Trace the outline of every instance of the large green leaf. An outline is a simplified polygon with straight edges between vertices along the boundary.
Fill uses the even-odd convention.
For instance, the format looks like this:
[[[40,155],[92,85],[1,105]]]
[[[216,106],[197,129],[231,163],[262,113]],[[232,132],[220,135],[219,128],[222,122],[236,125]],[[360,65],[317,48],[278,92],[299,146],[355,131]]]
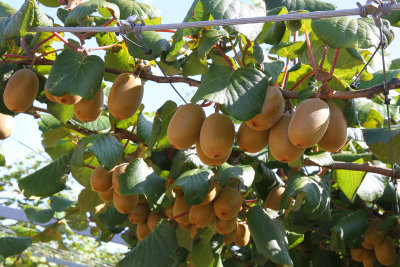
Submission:
[[[221,39],[228,36],[228,33],[222,30],[211,29],[204,32],[199,40],[198,47],[197,46],[198,53],[198,57],[204,62],[207,58],[208,53],[215,44]]]
[[[161,203],[165,194],[166,185],[165,184],[166,180],[155,173],[151,173],[151,174],[147,176],[144,186],[143,190],[148,204],[151,209],[154,210],[161,206]]]
[[[332,18],[316,19],[312,20],[312,28],[319,39],[330,46],[336,48],[352,48],[356,47],[363,48],[377,47],[380,42],[380,36],[379,29],[376,27],[372,18],[363,18],[357,19],[350,17],[334,17]],[[390,44],[394,37],[394,32],[389,27],[389,22],[384,19],[383,23],[384,43]]]
[[[244,185],[248,187],[250,187],[252,184],[254,180],[255,172],[253,168],[249,165],[238,165],[234,166],[227,164],[229,163],[224,163],[218,167],[218,171],[216,176],[216,180],[223,185],[225,185],[229,183],[231,178],[233,178],[237,179]]]
[[[206,166],[201,162],[201,161],[198,156],[196,150],[192,149],[187,149],[189,150],[180,150],[175,153],[172,159],[172,164],[170,170],[170,176],[172,179],[176,179],[179,175],[186,171],[197,168],[204,167]]]
[[[90,0],[92,1],[82,3],[77,6],[70,12],[66,18],[65,23],[64,21],[65,26],[78,26],[82,24],[82,23],[86,23],[89,16],[97,11],[104,16],[111,17],[110,9],[118,20],[120,15],[120,10],[116,4],[110,3],[105,0]]]
[[[0,255],[4,257],[7,257],[21,253],[26,249],[31,246],[33,240],[29,237],[3,237],[1,238],[0,239]]]
[[[285,6],[287,9],[289,11],[306,10],[311,12],[316,11],[321,11],[332,10],[336,9],[336,6],[330,3],[318,0],[264,0],[266,5],[268,9],[277,8],[275,7]]]
[[[121,213],[116,210],[114,206],[108,206],[105,210],[97,214],[99,220],[107,226],[110,227],[114,227],[120,225],[125,222],[128,216],[129,215],[123,214]]]
[[[57,103],[52,103],[52,102],[47,104],[47,109],[51,115],[52,115],[60,121],[65,123],[74,116],[74,106],[72,105],[65,105]]]
[[[127,46],[124,44],[120,44],[120,46],[115,47],[111,49],[107,50],[104,60],[105,60],[105,66],[111,68],[117,69],[130,72],[133,68],[134,64],[134,60],[129,54]],[[116,74],[105,72],[104,76],[104,80],[113,82],[117,77],[118,75]]]
[[[386,177],[382,175],[374,173],[367,173],[357,191],[357,195],[362,199],[365,201],[373,202],[379,199],[383,196],[386,187],[389,181],[389,177]]]
[[[119,178],[118,178],[120,190],[120,195],[130,195],[144,193],[144,185],[146,182],[146,178],[152,171],[147,165],[145,161],[141,158],[136,158],[130,162],[126,168],[124,173],[120,174]]]
[[[196,169],[190,170],[180,175],[172,187],[173,187],[178,185],[182,187],[184,192],[185,202],[190,205],[196,205],[202,203],[204,199],[208,193],[210,184],[209,181],[213,174],[212,170],[204,169]]]
[[[120,13],[120,17],[121,19],[125,19],[130,16],[135,15],[137,15],[138,20],[142,20],[151,19],[161,18],[161,12],[156,8],[147,4],[137,2],[130,0],[111,0],[107,1],[113,3],[119,7]]]
[[[50,199],[50,207],[56,212],[61,212],[63,211],[74,203],[75,202],[62,197],[56,196],[51,196]]]
[[[148,141],[151,135],[153,124],[150,116],[142,112],[142,113],[139,114],[137,122],[137,133],[140,138],[145,141]]]
[[[206,9],[210,12],[214,19],[233,19],[255,17],[262,16],[266,16],[266,10],[263,8],[257,6],[253,6],[243,3],[238,0],[201,0],[201,2]],[[238,25],[226,26],[231,31],[237,32],[242,34],[252,41],[255,40],[262,30],[263,24],[260,23],[256,24],[252,24]]]
[[[96,213],[98,212],[100,207],[103,207],[104,203],[100,198],[97,192],[93,191],[91,187],[87,187],[89,188],[84,188],[80,193],[78,197],[78,202],[80,211],[83,212],[91,212]]]
[[[335,176],[339,187],[350,201],[353,202],[355,198],[357,190],[359,187],[365,175],[365,172],[359,171],[343,170],[337,169],[339,170],[335,170]],[[355,161],[355,163],[359,163],[363,162],[363,159],[358,159],[360,160]]]
[[[38,207],[32,206],[24,206],[24,211],[28,219],[33,222],[44,223],[48,222],[49,221],[53,218],[54,214],[54,210],[50,209],[43,209]]]
[[[82,123],[82,122],[73,119],[72,121],[76,126],[92,131],[103,131],[110,130],[111,128],[111,126],[109,118],[107,116],[101,115],[100,117],[95,120],[96,121]]]
[[[283,264],[293,266],[293,263],[290,257],[288,247],[288,241],[286,236],[286,232],[281,223],[278,219],[273,219],[267,214],[265,212],[262,207],[258,206],[254,206],[247,214],[248,224],[251,234],[256,246],[257,251],[264,256],[274,262],[279,264]]]
[[[122,267],[141,266],[145,266],[170,267],[174,261],[175,256],[175,252],[178,247],[175,232],[175,230],[167,220],[163,220],[146,238],[132,249],[126,257],[119,262],[118,266]]]
[[[39,0],[39,3],[43,4],[44,6],[51,7],[56,7],[60,6],[60,2],[59,4],[58,0]]]
[[[234,71],[230,68],[214,64],[210,67],[208,71],[203,77],[202,83],[191,100],[194,103],[199,101],[203,98],[224,105],[225,109],[234,117],[239,120],[245,121],[250,119],[260,112],[262,107],[268,86],[269,77],[262,72],[250,67],[243,67]]]
[[[104,62],[100,57],[93,55],[88,56],[85,58],[80,54],[70,49],[67,49],[58,55],[54,63],[47,81],[46,86],[51,94],[58,96],[63,96],[68,92],[72,95],[79,95],[88,100],[92,99],[100,87],[104,72]]]
[[[386,128],[368,129],[363,129],[364,138],[371,151],[381,159],[385,162],[390,163],[390,150],[389,131],[387,127]],[[394,162],[396,163],[400,162],[400,127],[395,125],[392,129],[392,134],[393,154]]]
[[[1,2],[0,3],[0,17],[8,17],[16,13],[18,11],[9,5],[5,3]]]
[[[334,162],[332,158],[330,153],[328,152],[320,151],[322,152],[317,152],[309,154],[305,156],[305,160],[309,160],[319,166],[329,166],[333,164]]]
[[[209,227],[203,230],[199,230],[199,234],[197,234],[195,242],[192,242],[191,253],[191,259],[194,266],[198,267],[219,266],[220,256],[221,252],[217,253],[215,252],[221,248],[223,244],[223,239],[221,235],[216,235],[213,229]]]
[[[19,186],[21,190],[23,190],[25,195],[30,195],[43,197],[47,197],[52,195],[64,189],[65,188],[66,178],[65,174],[67,173],[72,153],[68,153],[68,154],[61,158],[53,162],[39,170],[19,180]]]
[[[145,31],[141,33],[144,44],[139,40],[138,41],[133,33],[126,34],[128,38],[136,43],[149,49],[151,49],[151,54],[146,54],[147,51],[135,45],[130,42],[127,42],[127,45],[129,53],[132,57],[148,60],[152,60],[160,56],[162,52],[167,52],[170,46],[169,42],[165,39],[158,33],[154,31]]]

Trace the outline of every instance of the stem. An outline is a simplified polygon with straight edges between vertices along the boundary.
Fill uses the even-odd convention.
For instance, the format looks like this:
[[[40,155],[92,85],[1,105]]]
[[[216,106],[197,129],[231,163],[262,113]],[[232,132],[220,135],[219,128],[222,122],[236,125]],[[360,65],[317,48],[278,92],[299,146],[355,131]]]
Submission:
[[[33,58],[30,56],[17,55],[9,54],[4,54],[1,56],[7,57],[7,59],[12,58],[28,59]]]
[[[332,77],[335,69],[336,65],[340,50],[340,48],[337,48],[335,54],[331,69],[329,75],[329,77]]]
[[[199,105],[202,107],[207,107],[212,105],[213,103],[214,102],[205,99],[202,104]]]
[[[129,137],[126,141],[125,146],[124,144],[123,150],[125,151],[126,148],[130,140],[130,139]],[[130,132],[132,135],[136,127],[137,121],[136,119],[136,124],[132,126],[132,130]]]
[[[308,51],[310,59],[314,74],[317,74],[317,70],[314,57],[313,55],[311,46],[309,37],[308,32],[305,28],[303,29],[305,33],[306,41],[308,49]]]
[[[251,42],[246,38],[246,45],[244,51],[244,53],[242,53],[242,63],[244,67],[246,65],[245,62],[246,55],[248,50],[251,46]]]
[[[282,90],[286,90],[288,72],[288,67],[290,58],[291,57],[287,56],[287,60],[285,69],[282,82],[281,87],[284,89]]]
[[[155,32],[163,32],[170,33],[174,33],[177,31],[175,30],[170,30],[166,29],[168,30],[158,30]]]
[[[96,167],[86,164],[83,165],[86,167],[92,169],[96,169]]]
[[[308,73],[293,86],[289,91],[293,91],[301,84],[309,77],[313,74],[315,73],[312,71]]]
[[[235,48],[235,46],[230,38],[228,38],[229,41],[231,45],[232,49],[239,64],[239,66],[241,66],[242,68],[243,64],[240,60],[240,58]],[[241,42],[239,39],[239,44],[241,44]],[[241,50],[242,52],[242,47]],[[243,56],[243,53],[242,54]]]
[[[285,174],[284,173],[283,169],[281,168],[280,167],[280,172],[283,180],[287,181],[287,178]]]
[[[33,112],[36,111],[41,112],[48,113],[50,112],[46,109],[38,107],[32,106],[30,110],[28,110]]]
[[[167,219],[169,221],[175,220],[175,219],[186,215],[189,214],[189,211],[187,211],[178,215]]]
[[[54,35],[52,35],[50,36],[37,44],[32,50],[35,52],[36,52],[38,48],[53,38],[54,38]]]
[[[115,44],[113,44],[99,47],[89,48],[89,52],[97,50],[103,50],[111,48],[117,46],[121,45],[117,43]]]
[[[232,63],[228,57],[226,55],[222,49],[219,44],[217,44],[215,45],[218,50],[222,56],[228,64],[232,69],[234,72],[235,70],[235,69]]]
[[[325,60],[327,51],[329,47],[330,46],[324,45],[323,54],[321,60],[320,65],[318,69],[321,70],[322,70],[323,65]]]
[[[80,37],[81,42],[83,41],[88,37],[96,33],[92,32],[89,32],[87,33],[86,33]],[[113,18],[108,21],[104,24],[103,23],[102,27],[105,27],[109,25],[114,21],[115,21],[115,17],[113,15]]]
[[[59,40],[63,42],[69,47],[75,51],[79,53],[81,53],[81,51],[77,48],[71,44],[59,34],[55,32],[53,32],[51,33],[59,39]]]
[[[253,199],[249,200],[245,200],[246,203],[253,203],[257,202],[257,199]]]

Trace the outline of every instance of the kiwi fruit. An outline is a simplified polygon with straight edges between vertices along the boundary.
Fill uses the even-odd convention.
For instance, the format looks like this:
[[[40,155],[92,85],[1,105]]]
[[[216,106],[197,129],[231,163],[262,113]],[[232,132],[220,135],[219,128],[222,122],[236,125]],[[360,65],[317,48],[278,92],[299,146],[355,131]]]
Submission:
[[[44,93],[47,98],[50,102],[57,103],[55,96],[50,93],[48,88],[44,88]]]
[[[0,113],[0,140],[3,140],[9,137],[13,131],[14,129],[14,119],[12,116]]]
[[[375,254],[373,250],[364,250],[362,257],[362,262],[364,267],[372,267],[374,266],[377,259],[376,258]]]
[[[396,250],[395,245],[393,241],[390,237],[386,236],[385,236],[383,240],[378,244],[375,247],[375,254],[377,259],[382,265],[386,266],[390,266],[395,263],[396,259]]]
[[[137,231],[136,233],[139,240],[143,240],[145,237],[149,235],[151,231],[148,226],[147,223],[141,223],[137,225]]]
[[[330,113],[328,104],[324,101],[318,98],[312,98],[304,101],[298,106],[293,116],[290,121],[288,129],[288,135],[291,142],[293,144],[297,147],[306,148],[310,147],[314,145],[320,141],[324,135],[327,129],[329,122],[330,117]]]
[[[171,205],[165,208],[165,214],[168,218],[172,218],[173,216],[173,205]]]
[[[38,93],[39,87],[39,79],[33,71],[29,69],[20,69],[12,74],[5,87],[3,97],[4,103],[8,109],[16,113],[25,111],[29,109],[32,105]]]
[[[70,94],[68,91],[65,95],[58,97],[59,96],[54,96],[54,97],[56,101],[57,102],[64,105],[73,105],[79,102],[82,98],[81,96],[77,95],[70,95]]]
[[[113,194],[113,200],[114,206],[117,210],[118,211],[123,214],[130,214],[136,207],[138,203],[138,195],[125,196],[121,195],[116,191],[114,189]]]
[[[209,191],[207,195],[203,201],[200,205],[206,205],[212,202],[220,192],[222,188],[221,185],[213,180],[212,182],[211,180]]]
[[[108,190],[112,187],[112,178],[113,170],[107,170],[105,169],[100,165],[96,167],[91,176],[90,183],[93,189],[94,190],[98,192],[104,192]]]
[[[116,118],[120,120],[129,118],[135,114],[139,107],[141,103],[143,96],[144,91],[142,82],[140,78],[128,73],[123,73],[118,76],[115,80],[110,90],[108,100],[108,104],[109,112]]]
[[[226,115],[218,113],[214,113],[205,119],[201,128],[200,135],[200,143],[201,149],[208,158],[215,159],[226,157],[226,155],[230,153],[235,137],[235,130],[234,125],[231,119]]]
[[[237,136],[237,141],[239,146],[243,151],[251,153],[256,153],[260,151],[267,145],[268,145],[269,134],[270,130],[268,129],[264,131],[256,131],[251,128],[244,122],[240,125]]]
[[[139,203],[136,207],[129,215],[129,219],[132,223],[137,224],[145,223],[147,219],[148,215],[150,211],[147,204]]]
[[[169,141],[175,148],[180,149],[186,149],[191,147],[196,141],[199,137],[202,124],[206,117],[205,113],[202,107],[196,104],[189,103],[182,106],[176,111],[171,120],[168,126],[167,132],[167,136]]]
[[[280,206],[285,189],[284,187],[276,187],[272,189],[271,189],[268,194],[264,205],[265,209],[270,208],[268,209],[278,210],[276,211],[280,210]]]
[[[112,179],[112,184],[114,188],[114,192],[115,191],[119,193],[119,178],[120,174],[124,173],[126,169],[126,167],[130,164],[126,163],[122,163],[124,164],[117,165],[117,166],[113,168]]]
[[[365,250],[364,248],[354,248],[350,250],[351,254],[351,258],[355,261],[358,262],[362,262],[363,256],[363,254]]]
[[[211,203],[204,205],[194,205],[190,207],[189,215],[189,219],[192,225],[194,225],[197,227],[202,228],[206,227],[212,223],[215,217],[215,215],[213,209],[213,205],[214,204]]]
[[[113,200],[113,193],[114,191],[112,186],[111,188],[104,192],[98,192],[100,199],[106,202],[112,202]]]
[[[294,146],[290,141],[288,135],[288,127],[291,120],[291,115],[287,114],[284,114],[276,125],[270,130],[269,139],[269,148],[271,153],[275,159],[279,161],[284,163],[288,163],[293,162],[299,159],[303,153],[304,153],[305,149]]]
[[[375,246],[372,244],[368,242],[364,241],[363,243],[362,241],[362,245],[365,249],[369,250],[374,249]]]
[[[237,226],[237,216],[235,216],[235,217],[229,220],[222,220],[216,217],[214,221],[214,225],[216,229],[217,232],[221,234],[227,234],[232,232]]]
[[[84,122],[88,122],[95,121],[101,114],[103,109],[104,97],[103,89],[99,88],[93,99],[89,101],[83,98],[77,103],[74,106],[74,111],[75,115],[80,121]]]
[[[242,205],[243,199],[242,195],[238,191],[231,187],[227,186],[222,189],[220,193],[213,203],[213,206],[215,214],[218,218],[224,220],[228,220],[232,219],[237,216],[237,215],[240,210]]]
[[[229,158],[231,154],[231,150],[223,157],[216,159],[208,158],[210,157],[206,156],[202,150],[200,143],[200,141],[199,139],[196,143],[196,151],[198,156],[202,163],[206,164],[204,165],[214,166],[218,166],[226,162]]]
[[[225,234],[224,235],[224,244],[231,244],[233,241],[234,243],[234,241],[236,237],[237,227],[235,227],[235,228],[231,233]]]
[[[162,218],[161,214],[157,213],[150,213],[147,218],[147,224],[148,226],[151,231],[156,227],[158,223]]]
[[[278,87],[274,86],[269,86],[266,94],[262,108],[261,113],[257,115],[245,123],[252,129],[256,131],[265,131],[271,128],[278,122],[284,111],[284,99],[282,95],[281,91]]]
[[[185,200],[183,195],[177,197],[174,203],[173,210],[173,215],[174,217],[182,214],[186,212],[189,212],[190,208],[190,206],[186,204]],[[188,214],[175,218],[175,220],[179,223],[182,224],[190,224],[189,216]]]
[[[379,226],[382,222],[379,218],[376,218],[372,219],[366,232],[365,231],[364,241],[365,241],[375,246],[377,245],[384,239],[385,235],[382,233],[378,233],[377,231]]]
[[[189,224],[178,223],[179,228],[181,228],[183,230],[190,230],[192,226],[189,222]]]
[[[197,233],[199,228],[194,225],[191,225],[190,232],[191,239],[194,239]]]
[[[332,102],[328,103],[330,113],[330,117],[328,127],[322,139],[318,142],[318,146],[324,150],[331,152],[335,152],[339,150],[346,142],[347,136],[347,123],[343,113],[340,107],[336,104]]]
[[[247,224],[244,222],[238,222],[237,224],[237,228],[235,237],[234,242],[238,247],[243,247],[247,245],[249,243],[250,239],[250,231]]]

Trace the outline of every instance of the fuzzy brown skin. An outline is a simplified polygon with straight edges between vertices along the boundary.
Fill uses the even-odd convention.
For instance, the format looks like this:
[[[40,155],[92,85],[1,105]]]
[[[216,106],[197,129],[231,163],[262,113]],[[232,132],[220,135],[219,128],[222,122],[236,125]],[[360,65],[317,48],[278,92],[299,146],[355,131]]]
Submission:
[[[328,127],[322,139],[318,142],[318,146],[324,150],[331,152],[335,152],[339,150],[346,142],[347,136],[347,123],[343,113],[339,106],[332,102],[328,103],[330,113],[330,117]]]
[[[94,190],[98,192],[104,192],[108,190],[112,187],[112,178],[113,170],[107,170],[105,169],[100,165],[96,167],[91,176],[90,182],[93,189]]]
[[[228,220],[232,219],[237,216],[237,215],[241,208],[243,200],[243,196],[238,191],[231,187],[227,186],[223,188],[218,196],[215,200],[213,204],[215,215],[220,219],[224,220]]]
[[[285,188],[283,187],[276,187],[272,189],[271,189],[267,196],[265,203],[265,208],[269,208],[275,210],[280,210],[280,206]]]
[[[386,266],[390,266],[394,264],[396,260],[396,250],[395,245],[393,241],[390,237],[386,236],[379,244],[375,246],[375,254],[377,259],[382,265]]]
[[[93,98],[93,99],[89,101],[82,98],[79,102],[74,105],[74,111],[75,115],[80,121],[85,122],[89,122],[94,121],[98,118],[99,118],[102,112],[103,108],[104,100],[104,96],[103,89],[99,88],[98,92],[96,94]]]
[[[269,134],[270,130],[269,129],[264,131],[256,131],[252,129],[244,122],[243,122],[240,127],[238,131],[237,137],[237,141],[240,148],[244,151],[251,153],[256,153],[260,151],[266,146],[268,145]]]
[[[9,137],[13,131],[14,127],[14,119],[12,116],[0,113],[0,140],[3,140]]]
[[[209,226],[213,221],[215,217],[215,216],[212,203],[208,203],[210,204],[202,205],[195,205],[191,206],[189,213],[189,217],[191,224],[199,228],[203,228]]]

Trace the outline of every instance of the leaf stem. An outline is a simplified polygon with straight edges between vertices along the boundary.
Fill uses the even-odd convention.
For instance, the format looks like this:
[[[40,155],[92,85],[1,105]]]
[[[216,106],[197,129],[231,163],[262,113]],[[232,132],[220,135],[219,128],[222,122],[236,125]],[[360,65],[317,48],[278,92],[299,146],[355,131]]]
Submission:
[[[323,53],[320,64],[318,70],[322,70],[323,65],[325,60],[327,51],[329,48],[329,46],[328,45],[324,45],[323,52]]]
[[[32,50],[34,52],[36,52],[38,48],[53,38],[54,38],[54,35],[52,35],[48,37],[47,38],[40,42],[36,45],[35,46]]]
[[[96,167],[86,164],[83,165],[86,167],[92,169],[96,169]]]
[[[313,55],[310,41],[309,36],[307,29],[304,28],[303,31],[304,29],[306,40],[308,51],[308,52],[310,59],[314,74],[317,74],[317,70],[315,60]]]
[[[251,46],[251,44],[250,39],[249,41],[246,37],[246,45],[244,51],[244,53],[242,53],[242,63],[244,67],[246,65],[245,62],[246,55],[248,50]]]
[[[81,53],[81,51],[77,48],[71,44],[59,34],[57,32],[53,32],[51,33],[59,39],[59,40],[63,42],[69,47],[75,51],[79,53]]]
[[[187,211],[178,215],[167,219],[168,221],[172,221],[180,217],[182,217],[190,213],[188,212],[190,211]]]
[[[289,91],[293,91],[301,84],[309,77],[313,74],[315,73],[312,71],[308,73],[293,86]]]
[[[233,51],[238,62],[241,67],[243,66],[243,64],[240,60],[240,58],[238,54],[234,44],[230,38],[228,38],[229,41],[232,48],[232,52]],[[239,39],[239,46],[240,50],[243,51],[242,49],[241,45],[241,41]],[[242,54],[243,56],[243,52],[242,52]]]
[[[282,90],[286,90],[287,83],[288,79],[288,69],[290,57],[288,55],[287,58],[286,65],[283,77],[281,87],[284,89]]]
[[[340,48],[337,48],[335,54],[331,69],[329,75],[329,77],[332,77],[336,66],[340,50]]]
[[[103,46],[91,48],[88,49],[89,52],[97,50],[103,50],[111,48],[116,46],[120,46],[121,45],[117,43],[115,44],[114,44]]]
[[[231,67],[234,72],[235,70],[235,69],[232,63],[228,57],[227,56],[222,49],[219,44],[215,44],[215,45],[219,52],[228,64]]]

